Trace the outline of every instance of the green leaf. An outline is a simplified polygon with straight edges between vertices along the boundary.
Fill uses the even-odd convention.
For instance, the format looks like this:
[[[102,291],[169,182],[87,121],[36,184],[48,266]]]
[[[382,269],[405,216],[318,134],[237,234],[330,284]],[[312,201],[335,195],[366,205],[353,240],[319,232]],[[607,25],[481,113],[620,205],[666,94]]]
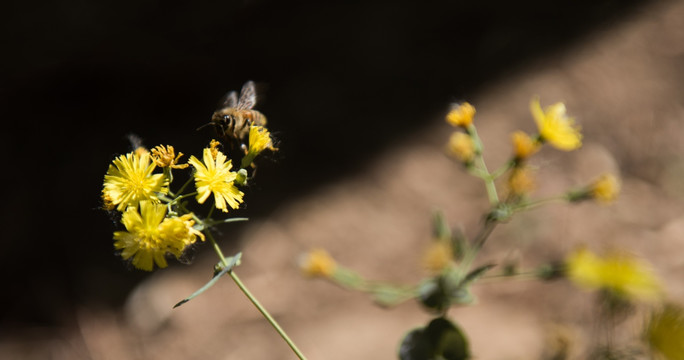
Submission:
[[[469,272],[464,279],[462,283],[463,284],[465,285],[470,283],[474,281],[480,277],[486,272],[496,266],[495,264],[488,264],[479,267]]]
[[[435,239],[444,240],[451,238],[451,231],[446,221],[442,212],[436,211],[433,215],[432,223],[433,227],[433,236]]]
[[[203,287],[198,290],[191,295],[174,305],[173,308],[176,308],[186,303],[205,291],[215,284],[218,280],[220,278],[227,273],[240,264],[241,258],[241,252],[227,259],[227,264],[221,269],[221,264],[218,265],[215,269],[214,275],[210,281],[206,283]],[[216,270],[222,269],[217,273]]]
[[[469,358],[469,345],[464,335],[460,329],[446,318],[442,317],[434,318],[425,328],[418,328],[411,331],[404,337],[399,349],[399,358],[402,360],[464,360]]]
[[[453,256],[456,261],[461,261],[468,249],[468,242],[466,237],[462,229],[458,228],[453,231],[452,234],[451,239],[453,251]]]
[[[394,306],[415,297],[416,293],[414,287],[386,285],[376,285],[372,291],[373,296],[376,303],[381,306]]]

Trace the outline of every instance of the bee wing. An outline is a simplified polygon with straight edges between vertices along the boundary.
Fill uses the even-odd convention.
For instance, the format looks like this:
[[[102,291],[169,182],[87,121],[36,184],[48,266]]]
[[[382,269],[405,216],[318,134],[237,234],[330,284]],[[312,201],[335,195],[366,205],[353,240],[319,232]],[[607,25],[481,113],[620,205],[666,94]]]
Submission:
[[[221,99],[219,103],[219,109],[230,108],[234,108],[238,105],[237,95],[236,91],[231,91],[225,95]]]
[[[255,106],[256,102],[256,95],[255,86],[253,81],[249,81],[244,84],[241,90],[240,96],[236,108],[239,110],[250,110]]]

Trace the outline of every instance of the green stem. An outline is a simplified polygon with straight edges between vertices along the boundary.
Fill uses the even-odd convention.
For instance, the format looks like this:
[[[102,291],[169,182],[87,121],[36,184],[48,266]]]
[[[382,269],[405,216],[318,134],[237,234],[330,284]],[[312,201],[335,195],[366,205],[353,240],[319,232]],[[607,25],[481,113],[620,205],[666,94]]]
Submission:
[[[526,211],[534,209],[538,207],[557,202],[563,202],[567,201],[567,197],[564,195],[560,195],[552,197],[546,198],[533,201],[516,206],[514,210],[517,211]]]
[[[305,360],[306,358],[297,347],[293,341],[289,337],[286,333],[269,313],[251,293],[244,285],[234,271],[227,272],[228,273],[240,289],[271,325],[281,337],[289,346],[298,358],[302,360]]]
[[[297,347],[293,341],[289,337],[270,314],[246,287],[235,273],[231,269],[228,273],[243,293],[252,303],[262,315],[270,324],[288,345],[299,359],[305,360],[306,358]],[[207,231],[207,235],[214,249],[221,261],[227,267],[229,264],[211,233]]]
[[[499,203],[499,198],[494,181],[495,177],[491,175],[487,168],[483,155],[484,146],[480,138],[474,125],[471,124],[467,129],[468,132],[473,140],[475,144],[476,152],[476,166],[480,169],[483,174],[480,176],[484,181],[490,204],[495,205]]]

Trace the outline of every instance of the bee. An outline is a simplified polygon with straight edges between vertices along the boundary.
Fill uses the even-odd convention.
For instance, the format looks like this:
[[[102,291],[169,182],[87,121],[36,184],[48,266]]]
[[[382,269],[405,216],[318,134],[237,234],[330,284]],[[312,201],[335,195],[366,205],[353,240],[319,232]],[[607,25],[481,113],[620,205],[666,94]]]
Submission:
[[[253,81],[248,81],[243,85],[238,99],[236,91],[231,91],[223,97],[218,108],[212,115],[211,121],[219,135],[224,137],[233,145],[237,143],[245,152],[246,150],[245,144],[249,137],[250,126],[254,125],[265,126],[267,121],[265,116],[258,111],[253,109],[256,103],[256,95],[255,86]]]

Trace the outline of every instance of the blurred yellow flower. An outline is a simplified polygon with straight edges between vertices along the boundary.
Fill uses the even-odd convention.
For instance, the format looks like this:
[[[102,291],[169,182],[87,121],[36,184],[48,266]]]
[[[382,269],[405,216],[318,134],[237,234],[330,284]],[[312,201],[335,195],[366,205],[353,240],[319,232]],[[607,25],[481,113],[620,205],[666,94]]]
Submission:
[[[203,154],[203,162],[200,162],[196,157],[191,156],[189,162],[195,169],[195,182],[198,194],[196,198],[199,203],[204,203],[211,194],[214,194],[215,207],[225,212],[228,212],[228,206],[236,210],[243,200],[243,193],[233,185],[237,175],[236,171],[231,173],[232,163],[223,153],[213,147],[204,149]],[[215,150],[216,156],[212,155],[212,148]]]
[[[684,360],[684,310],[680,307],[672,304],[668,304],[662,309],[653,314],[649,323],[646,328],[645,337],[651,348],[668,360]]]
[[[180,151],[177,156],[173,147],[174,146],[168,145],[166,147],[159,145],[151,150],[151,156],[157,166],[162,167],[168,167],[176,169],[182,169],[187,168],[190,164],[178,164],[179,160],[184,155]]]
[[[531,193],[535,189],[536,185],[532,169],[528,166],[519,166],[513,168],[508,178],[508,188],[511,195],[516,196],[522,196]]]
[[[168,179],[162,174],[152,174],[156,166],[150,159],[150,153],[146,151],[139,154],[134,152],[119,156],[110,165],[104,179],[102,194],[105,206],[111,209],[115,207],[119,211],[123,211],[130,206],[136,207],[140,201],[147,200],[158,202],[159,200],[156,193],[162,193],[164,194],[168,192]]]
[[[421,261],[423,266],[429,273],[434,275],[439,274],[452,263],[453,255],[453,249],[450,243],[446,241],[433,241],[424,254]]]
[[[582,137],[579,126],[575,124],[574,118],[567,117],[565,105],[559,102],[548,107],[542,110],[539,99],[535,97],[530,101],[530,110],[537,124],[541,138],[560,150],[568,151],[578,149],[581,145]]]
[[[153,203],[149,201],[141,201],[139,205],[140,213],[137,206],[131,206],[123,213],[122,221],[127,231],[114,231],[115,249],[122,250],[121,257],[126,260],[133,257],[132,263],[136,268],[147,271],[152,271],[155,263],[159,267],[164,269],[167,265],[165,254],[170,253],[177,258],[181,256],[185,247],[195,242],[198,235],[203,241],[205,235],[193,228],[194,223],[191,219],[192,214],[186,214],[181,217],[165,218],[167,207],[161,204]]]
[[[447,122],[453,126],[457,126],[461,127],[466,128],[472,124],[473,118],[476,112],[475,108],[470,104],[466,102],[459,104],[454,104],[449,112],[446,117]]]
[[[540,143],[536,140],[531,138],[528,134],[522,131],[516,131],[510,136],[513,144],[514,156],[517,160],[522,160],[526,159],[538,151],[540,147]]]
[[[447,150],[448,154],[452,156],[465,163],[470,163],[473,159],[475,155],[475,144],[472,138],[467,134],[460,132],[454,132],[451,136],[447,145]]]
[[[586,249],[582,248],[570,254],[566,260],[568,278],[580,287],[590,290],[595,289],[608,290],[613,294],[626,299],[650,301],[659,299],[662,295],[662,289],[658,280],[647,264],[632,256],[622,253],[613,253],[600,257]]]
[[[300,268],[304,274],[310,276],[331,277],[334,273],[337,267],[335,260],[330,256],[328,252],[322,249],[314,249],[307,253],[300,261]]]
[[[611,174],[604,174],[591,185],[590,189],[592,197],[599,201],[604,203],[608,203],[612,202],[617,199],[620,191],[620,184],[619,179],[615,176]]]

